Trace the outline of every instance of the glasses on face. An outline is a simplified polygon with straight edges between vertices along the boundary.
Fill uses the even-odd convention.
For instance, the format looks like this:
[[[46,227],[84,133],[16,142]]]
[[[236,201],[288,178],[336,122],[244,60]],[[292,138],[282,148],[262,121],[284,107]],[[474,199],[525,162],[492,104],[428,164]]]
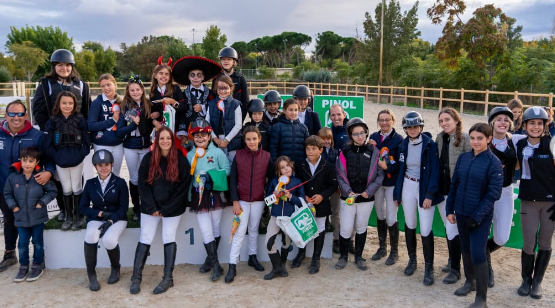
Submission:
[[[201,73],[190,73],[189,76],[191,78],[196,78],[194,77],[201,79],[205,76]]]
[[[361,137],[365,137],[366,135],[366,133],[365,132],[361,132],[359,133],[353,133],[352,136],[356,138]]]
[[[217,90],[220,91],[226,91],[230,90],[230,87],[217,87]]]
[[[207,133],[196,133],[194,136],[195,139],[200,139],[208,137],[210,135]]]
[[[388,118],[386,119],[379,119],[378,122],[383,123],[388,123],[392,121],[392,119]]]
[[[22,117],[26,115],[26,113],[24,112],[7,112],[7,115],[10,117],[16,117],[14,116]]]

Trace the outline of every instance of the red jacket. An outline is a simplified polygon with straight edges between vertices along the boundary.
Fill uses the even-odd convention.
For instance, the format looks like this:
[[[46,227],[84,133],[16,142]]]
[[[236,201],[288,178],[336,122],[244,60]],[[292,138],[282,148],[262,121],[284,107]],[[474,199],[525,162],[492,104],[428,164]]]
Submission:
[[[241,200],[249,202],[258,201],[262,201],[264,197],[267,174],[270,164],[270,153],[261,149],[254,152],[247,148],[244,148],[236,151],[236,155],[231,167],[230,180],[230,195],[232,201],[236,201]]]

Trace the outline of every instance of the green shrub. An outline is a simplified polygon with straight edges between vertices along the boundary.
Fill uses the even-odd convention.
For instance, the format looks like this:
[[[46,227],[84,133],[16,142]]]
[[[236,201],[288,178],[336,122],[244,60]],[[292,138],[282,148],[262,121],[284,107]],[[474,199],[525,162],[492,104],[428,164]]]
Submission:
[[[0,66],[0,82],[4,83],[9,82],[12,80],[12,76],[8,68],[4,66]]]
[[[311,82],[324,83],[331,82],[332,78],[331,73],[327,70],[323,69],[319,69],[321,70],[315,71],[312,70],[304,72],[303,80],[307,82]]]

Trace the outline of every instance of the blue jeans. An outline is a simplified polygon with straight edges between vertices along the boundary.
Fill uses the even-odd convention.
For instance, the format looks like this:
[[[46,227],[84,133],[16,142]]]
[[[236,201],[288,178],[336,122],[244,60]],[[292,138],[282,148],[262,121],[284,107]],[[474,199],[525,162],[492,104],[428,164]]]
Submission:
[[[44,227],[44,223],[43,223],[30,227],[18,227],[19,239],[18,247],[19,251],[19,261],[21,265],[29,265],[29,242],[31,238],[34,247],[33,260],[33,264],[42,264],[44,257],[43,235]]]
[[[486,250],[487,243],[492,223],[492,215],[488,215],[482,219],[481,223],[475,228],[470,229],[466,225],[466,220],[468,216],[456,214],[457,225],[458,227],[461,244],[461,249],[463,253],[470,253],[473,264],[481,264],[487,261]]]

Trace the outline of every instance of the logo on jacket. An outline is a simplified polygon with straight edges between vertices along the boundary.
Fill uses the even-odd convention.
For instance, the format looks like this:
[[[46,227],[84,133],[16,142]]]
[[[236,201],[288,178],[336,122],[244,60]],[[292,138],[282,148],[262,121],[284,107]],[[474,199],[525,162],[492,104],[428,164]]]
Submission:
[[[400,153],[399,158],[400,163],[401,162],[405,162],[404,154],[402,153]]]
[[[0,150],[3,150],[4,149],[4,145],[3,141],[0,141]]]
[[[214,163],[214,157],[212,156],[208,156],[207,158],[207,162],[210,163]]]
[[[19,188],[19,184],[16,183],[15,186],[16,189]]]

